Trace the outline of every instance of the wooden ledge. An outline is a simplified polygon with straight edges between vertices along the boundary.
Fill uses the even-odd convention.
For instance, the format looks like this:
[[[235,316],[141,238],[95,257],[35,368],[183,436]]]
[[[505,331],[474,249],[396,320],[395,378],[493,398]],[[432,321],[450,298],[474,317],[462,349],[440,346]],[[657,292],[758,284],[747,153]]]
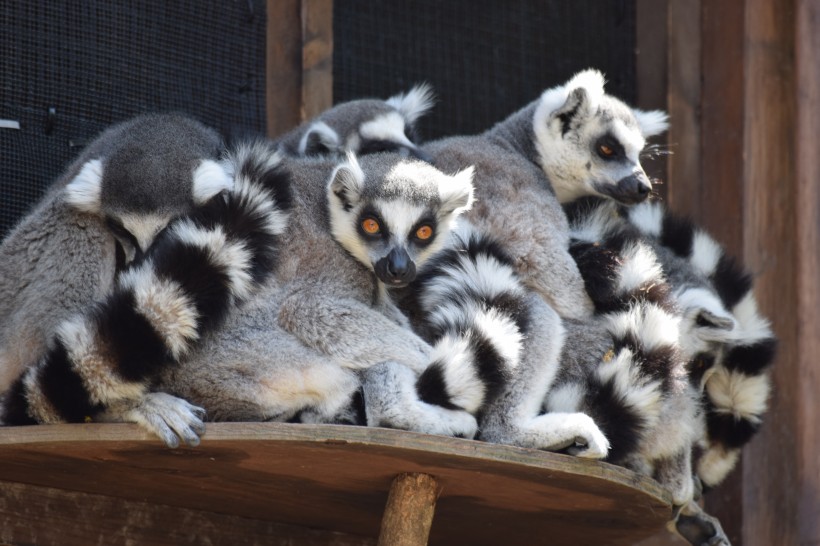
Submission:
[[[106,537],[105,543],[173,544],[172,536],[186,536],[189,543],[230,544],[255,543],[254,533],[266,544],[280,544],[272,536],[300,533],[298,544],[375,544],[392,479],[406,472],[432,475],[441,489],[430,534],[430,545],[630,544],[659,530],[671,515],[670,497],[656,482],[619,467],[541,451],[385,429],[322,425],[298,425],[275,423],[210,423],[200,447],[171,450],[133,424],[96,424],[0,428],[0,540],[15,543],[87,544],[90,538]]]

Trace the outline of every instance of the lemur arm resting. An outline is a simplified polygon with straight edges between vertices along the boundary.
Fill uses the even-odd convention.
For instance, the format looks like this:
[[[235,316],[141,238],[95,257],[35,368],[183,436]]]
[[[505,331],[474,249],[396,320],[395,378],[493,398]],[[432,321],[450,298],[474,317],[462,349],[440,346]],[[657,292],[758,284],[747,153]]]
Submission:
[[[299,290],[283,300],[279,314],[279,325],[307,345],[333,358],[343,366],[352,369],[365,369],[382,362],[391,361],[405,365],[418,374],[428,365],[430,346],[414,333],[390,320],[382,313],[357,300],[350,298],[331,299],[322,294],[317,294],[309,290]]]
[[[670,497],[655,481],[615,466],[535,450],[379,428],[275,423],[210,423],[199,447],[170,451],[135,424],[92,424],[0,428],[0,497],[4,502],[4,540],[13,543],[59,544],[65,546],[119,542],[124,531],[132,542],[148,544],[186,541],[207,536],[209,544],[272,543],[374,545],[391,483],[399,474],[423,472],[433,477],[440,490],[429,544],[514,545],[583,544],[631,545],[663,529],[672,512]],[[412,519],[419,515],[411,512],[404,515]]]

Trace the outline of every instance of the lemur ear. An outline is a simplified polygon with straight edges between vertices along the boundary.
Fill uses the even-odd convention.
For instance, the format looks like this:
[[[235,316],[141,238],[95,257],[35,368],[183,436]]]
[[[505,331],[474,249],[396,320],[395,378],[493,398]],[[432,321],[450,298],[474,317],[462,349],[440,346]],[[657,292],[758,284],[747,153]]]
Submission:
[[[735,321],[729,317],[720,316],[706,309],[701,309],[696,318],[696,325],[699,327],[705,327],[718,330],[729,331],[733,330],[735,326]]]
[[[205,159],[193,170],[192,185],[192,191],[194,202],[199,205],[203,204],[222,191],[234,189],[234,180],[221,164],[209,159]]]
[[[586,89],[581,86],[570,91],[564,104],[551,114],[552,119],[560,119],[561,125],[562,135],[566,134],[571,128],[574,120],[584,120],[591,116],[594,112],[590,97]]]
[[[358,203],[361,197],[361,193],[365,179],[365,176],[354,154],[348,153],[346,162],[336,167],[330,179],[328,186],[328,192],[339,200],[345,209],[349,209]]]
[[[415,86],[406,93],[396,95],[386,100],[387,104],[397,109],[408,125],[414,124],[417,119],[428,112],[432,107],[435,100],[435,96],[431,86],[426,83],[422,83]]]
[[[471,207],[473,200],[473,188],[472,181],[474,174],[474,167],[470,166],[449,178],[448,183],[442,184],[439,190],[441,202],[441,209],[444,214],[450,214],[456,212],[460,213],[466,211]]]
[[[660,110],[645,111],[640,109],[633,109],[633,113],[637,121],[642,134],[646,138],[660,134],[667,130],[669,126],[667,113]]]
[[[341,149],[341,145],[339,137],[336,131],[323,122],[314,122],[299,142],[299,156],[326,156],[338,153]]]
[[[84,212],[99,213],[101,209],[101,192],[103,169],[102,163],[98,158],[85,163],[78,174],[65,188],[64,198],[66,203],[79,210]]]

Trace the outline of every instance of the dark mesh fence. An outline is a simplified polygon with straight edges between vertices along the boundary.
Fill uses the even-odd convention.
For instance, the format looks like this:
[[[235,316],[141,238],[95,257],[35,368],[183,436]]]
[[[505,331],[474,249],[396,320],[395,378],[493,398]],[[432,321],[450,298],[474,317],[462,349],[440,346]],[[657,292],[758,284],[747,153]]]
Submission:
[[[589,67],[599,68],[608,76],[608,91],[630,102],[635,100],[636,59],[635,2],[624,0],[528,0],[501,1],[489,0],[429,0],[395,1],[343,0],[334,3],[334,101],[339,102],[365,96],[385,97],[407,89],[417,82],[427,81],[433,85],[439,100],[431,115],[421,123],[423,137],[428,138],[457,133],[467,134],[482,131],[534,99],[546,88],[561,83],[577,71]]]
[[[9,229],[84,145],[106,126],[146,111],[184,111],[225,133],[265,133],[265,0],[187,0],[159,1],[155,0],[57,1],[0,0],[0,119],[20,122],[20,130],[0,128],[0,238]]]

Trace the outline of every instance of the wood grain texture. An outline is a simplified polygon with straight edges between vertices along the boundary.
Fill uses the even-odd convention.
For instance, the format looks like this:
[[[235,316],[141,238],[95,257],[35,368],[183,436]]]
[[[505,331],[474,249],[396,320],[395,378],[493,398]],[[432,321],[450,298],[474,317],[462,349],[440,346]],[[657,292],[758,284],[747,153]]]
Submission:
[[[266,97],[267,131],[269,137],[274,138],[299,124],[301,120],[302,86],[302,47],[301,0],[267,0],[266,70]]]
[[[671,513],[668,495],[656,482],[613,465],[527,449],[384,429],[317,425],[294,425],[274,423],[211,423],[199,448],[170,450],[132,424],[92,424],[0,428],[0,480],[143,503],[279,523],[358,536],[376,537],[391,481],[400,473],[426,473],[434,476],[442,488],[429,540],[432,545],[561,544],[630,544],[660,529]]]
[[[428,542],[431,527],[434,515],[435,506],[439,491],[439,487],[435,479],[428,474],[416,473],[408,473],[397,476],[392,482],[381,524],[378,546],[425,546]]]
[[[701,172],[700,139],[701,17],[701,2],[692,2],[688,0],[669,0],[668,13],[669,44],[668,49],[668,104],[670,119],[668,138],[671,154],[668,161],[668,181],[666,192],[669,207],[681,214],[692,214],[697,211],[700,200],[700,188],[699,183]]]
[[[333,0],[302,0],[301,16],[302,20],[302,96],[301,119],[306,120],[315,117],[333,105],[332,87],[333,35]]]
[[[799,360],[800,374],[798,382],[799,402],[796,418],[801,428],[799,460],[801,476],[798,498],[797,530],[802,544],[820,543],[820,447],[820,432],[815,424],[820,411],[817,389],[820,384],[820,370],[816,363],[816,355],[820,354],[820,158],[817,143],[820,130],[820,5],[817,1],[797,0],[795,12],[796,35],[795,40],[796,118],[796,172],[797,290],[799,295],[797,314],[797,352]]]
[[[758,274],[755,287],[762,313],[773,319],[773,327],[779,339],[779,354],[773,370],[773,394],[762,431],[746,448],[743,469],[743,546],[759,546],[777,544],[816,544],[820,537],[799,537],[800,493],[817,483],[817,477],[807,473],[808,468],[802,460],[805,429],[817,426],[800,414],[803,401],[816,407],[816,396],[803,400],[803,389],[814,355],[801,355],[799,313],[804,295],[799,292],[799,260],[798,225],[810,219],[798,217],[797,201],[800,195],[796,184],[795,127],[802,114],[795,111],[794,43],[795,13],[793,0],[747,0],[745,16],[745,131],[744,255],[746,263]],[[817,445],[809,446],[816,454]]]

